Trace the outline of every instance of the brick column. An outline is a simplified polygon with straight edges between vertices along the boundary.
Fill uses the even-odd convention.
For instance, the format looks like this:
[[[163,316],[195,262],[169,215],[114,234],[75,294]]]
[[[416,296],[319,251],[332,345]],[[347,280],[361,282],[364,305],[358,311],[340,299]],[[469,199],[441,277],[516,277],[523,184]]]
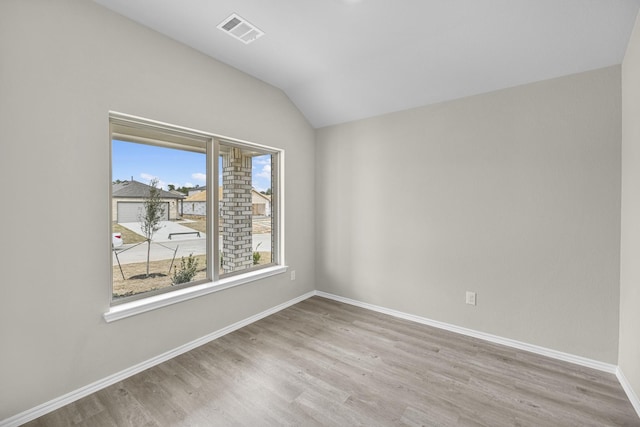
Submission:
[[[240,148],[231,148],[228,153],[223,153],[222,166],[223,196],[221,202],[221,214],[223,226],[222,232],[223,272],[227,273],[245,269],[253,266],[252,247],[252,160],[251,156],[244,154]]]

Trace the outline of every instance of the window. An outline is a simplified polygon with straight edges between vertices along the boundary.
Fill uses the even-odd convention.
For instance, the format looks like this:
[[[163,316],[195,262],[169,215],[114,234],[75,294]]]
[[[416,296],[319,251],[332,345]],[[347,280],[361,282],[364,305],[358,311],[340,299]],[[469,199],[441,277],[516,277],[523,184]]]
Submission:
[[[110,231],[112,272],[111,305],[115,306],[191,287],[210,288],[238,281],[240,275],[245,282],[252,274],[281,265],[280,186],[280,172],[281,150],[116,113],[110,113],[111,152]]]
[[[277,193],[277,181],[272,178],[277,171],[277,154],[266,150],[222,141],[219,145],[219,213],[221,275],[234,274],[247,270],[277,263],[277,241],[274,237],[277,226],[277,210],[273,210],[272,206],[277,203],[277,198],[272,196]]]

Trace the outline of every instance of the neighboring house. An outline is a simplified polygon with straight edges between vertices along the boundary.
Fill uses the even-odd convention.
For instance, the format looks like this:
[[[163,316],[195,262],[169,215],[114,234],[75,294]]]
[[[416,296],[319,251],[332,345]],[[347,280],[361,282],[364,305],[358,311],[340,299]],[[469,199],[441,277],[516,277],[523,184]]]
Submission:
[[[185,198],[182,202],[182,209],[181,211],[182,215],[199,215],[206,216],[206,191],[193,192],[189,190],[190,195]]]
[[[205,191],[206,190],[206,186],[198,186],[196,187],[190,188],[189,187],[187,196],[191,196]]]
[[[252,214],[255,216],[271,216],[271,199],[269,195],[262,194],[254,189],[252,189]]]
[[[144,208],[144,202],[149,196],[151,186],[134,180],[114,184],[112,187],[112,220],[119,223],[134,222],[139,222],[139,217]],[[186,196],[167,191],[160,189],[160,196],[164,209],[163,220],[171,220],[176,219],[180,216],[179,209],[179,202]]]
[[[182,201],[182,207],[181,214],[186,215],[206,215],[206,191],[204,191],[205,187],[200,187],[200,188],[189,190],[189,196]],[[271,199],[269,195],[265,195],[252,188],[252,215],[257,216],[271,216]],[[219,187],[219,200],[222,200],[222,187]]]

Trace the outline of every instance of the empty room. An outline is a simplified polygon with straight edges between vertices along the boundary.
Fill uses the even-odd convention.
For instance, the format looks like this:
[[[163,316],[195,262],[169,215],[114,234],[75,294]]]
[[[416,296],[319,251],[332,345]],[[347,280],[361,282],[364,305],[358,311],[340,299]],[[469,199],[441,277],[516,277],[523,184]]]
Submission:
[[[430,0],[399,2],[376,0],[156,0],[0,0],[0,178],[6,192],[0,215],[4,250],[0,265],[0,427],[26,426],[640,426],[640,0]]]

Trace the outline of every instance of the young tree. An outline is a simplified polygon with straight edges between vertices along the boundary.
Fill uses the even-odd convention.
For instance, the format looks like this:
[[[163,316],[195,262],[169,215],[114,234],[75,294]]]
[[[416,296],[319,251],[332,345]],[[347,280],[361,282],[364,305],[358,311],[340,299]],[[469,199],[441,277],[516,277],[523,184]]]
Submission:
[[[150,253],[151,242],[155,233],[161,228],[160,222],[164,214],[164,207],[160,197],[161,191],[158,187],[158,178],[153,178],[149,184],[149,194],[144,203],[144,209],[139,215],[139,219],[142,233],[146,239],[148,245],[147,250],[147,263],[146,276],[149,277]]]

